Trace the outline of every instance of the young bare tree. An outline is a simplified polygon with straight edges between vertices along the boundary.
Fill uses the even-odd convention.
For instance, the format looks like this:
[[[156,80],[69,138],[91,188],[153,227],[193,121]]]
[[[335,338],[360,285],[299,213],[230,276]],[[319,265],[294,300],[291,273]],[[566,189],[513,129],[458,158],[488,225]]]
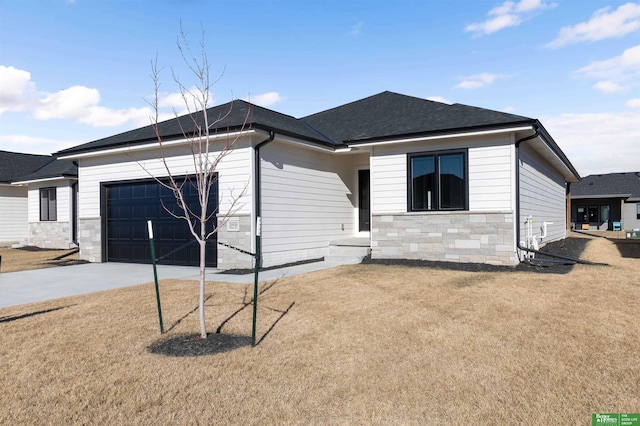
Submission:
[[[248,183],[237,193],[219,194],[225,197],[226,211],[219,215],[218,208],[209,205],[210,195],[218,178],[217,170],[220,163],[232,150],[245,133],[248,119],[247,114],[240,129],[218,131],[232,111],[233,103],[227,112],[217,117],[209,117],[207,110],[212,104],[212,86],[217,82],[210,80],[210,68],[206,51],[204,30],[200,42],[200,58],[193,55],[187,36],[181,27],[177,41],[177,46],[183,60],[195,80],[195,84],[188,86],[172,71],[173,79],[178,88],[187,113],[180,117],[174,108],[174,114],[179,123],[183,138],[189,146],[193,160],[193,172],[184,178],[176,178],[165,149],[165,141],[160,129],[160,83],[157,59],[152,62],[152,78],[154,85],[154,100],[149,102],[154,111],[152,125],[155,131],[160,153],[160,159],[166,176],[159,177],[152,174],[146,166],[138,162],[158,183],[172,192],[178,207],[176,212],[164,205],[165,210],[176,219],[184,220],[188,225],[190,233],[199,245],[199,317],[201,338],[207,337],[204,309],[205,294],[206,252],[207,241],[225,224],[227,220],[241,208],[241,199],[246,193]],[[194,185],[198,195],[198,209],[192,209],[186,202],[184,192],[187,185]],[[217,215],[216,225],[210,226],[210,219]]]

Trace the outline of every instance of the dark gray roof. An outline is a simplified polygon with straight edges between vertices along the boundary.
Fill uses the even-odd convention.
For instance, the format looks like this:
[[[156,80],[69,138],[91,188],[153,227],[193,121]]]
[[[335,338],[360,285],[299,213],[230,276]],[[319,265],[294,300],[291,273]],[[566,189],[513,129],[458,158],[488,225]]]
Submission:
[[[386,91],[370,97],[299,119],[239,100],[207,109],[209,123],[215,123],[212,128],[215,133],[241,129],[246,119],[246,129],[274,130],[278,133],[329,146],[340,146],[347,142],[432,133],[445,133],[453,131],[501,127],[536,122],[531,118],[458,104],[450,105]],[[151,125],[60,151],[55,154],[61,156],[153,142],[157,138]],[[194,125],[188,115],[158,123],[158,127],[163,140],[180,139],[194,130]],[[198,116],[198,125],[202,125],[202,117]]]
[[[0,151],[0,183],[8,183],[57,177],[64,177],[73,178],[77,177],[77,167],[70,160],[57,160],[55,157],[47,155],[40,155]]]
[[[530,124],[536,121],[526,117],[459,104],[451,105],[386,91],[385,92],[302,118],[306,122],[336,142],[347,142],[368,141],[385,138],[467,130],[522,124]]]
[[[640,172],[628,172],[626,173],[594,174],[584,177],[580,182],[572,184],[571,189],[571,196],[584,198],[588,197],[599,198],[613,196],[617,195],[624,198],[629,198],[635,200],[640,200]]]
[[[276,130],[280,133],[329,145],[329,142],[296,118],[254,105],[242,100],[238,100],[207,109],[207,117],[213,133],[238,130],[242,128],[249,129]],[[83,152],[89,152],[131,145],[135,145],[153,142],[157,140],[153,126],[149,125],[144,127],[63,150],[55,154],[61,156]],[[194,131],[195,126],[189,114],[158,123],[158,130],[164,140],[180,139]],[[204,127],[204,118],[202,114],[194,114],[198,126]]]

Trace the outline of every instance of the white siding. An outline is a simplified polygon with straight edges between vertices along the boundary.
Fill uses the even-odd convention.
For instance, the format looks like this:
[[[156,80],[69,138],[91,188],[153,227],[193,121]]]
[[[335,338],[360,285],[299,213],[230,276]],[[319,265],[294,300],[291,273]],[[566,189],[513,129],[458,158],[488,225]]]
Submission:
[[[623,207],[622,222],[623,230],[629,230],[640,229],[640,219],[637,218],[637,208],[638,202],[625,202]]]
[[[524,242],[525,234],[525,221],[530,214],[533,219],[533,232],[535,236],[540,236],[543,222],[553,222],[553,225],[548,225],[547,229],[548,237],[543,239],[543,243],[566,237],[566,187],[563,177],[553,170],[549,164],[531,150],[525,143],[520,146],[520,240]]]
[[[469,173],[469,211],[512,211],[512,187],[514,172],[515,157],[513,144],[496,146],[477,148],[470,148],[468,153]]]
[[[407,153],[430,152],[468,148],[469,190],[469,203],[470,211],[512,211],[513,207],[514,152],[511,133],[469,138],[455,138],[404,144],[395,144],[375,146],[372,153],[371,162],[372,214],[407,212]]]
[[[265,266],[287,263],[325,255],[329,240],[353,236],[357,229],[353,211],[356,204],[357,190],[353,172],[354,156],[331,154],[316,150],[304,149],[292,144],[281,142],[276,140],[261,150],[262,211],[263,227],[262,247]]]
[[[69,222],[71,218],[71,183],[67,180],[57,180],[55,181],[34,183],[29,185],[28,196],[28,222],[33,223],[40,222],[40,188],[56,187],[56,201],[57,215],[56,222]]]
[[[28,204],[27,199],[27,187],[18,187],[0,186],[0,242],[15,242],[26,241],[28,236],[27,215],[27,208]]]
[[[79,163],[79,218],[95,218],[100,217],[100,195],[101,183],[143,179],[148,179],[152,176],[157,177],[167,177],[167,171],[160,160],[151,156],[159,154],[155,151],[151,153],[117,154],[86,159],[81,159]],[[239,200],[235,207],[240,207],[239,213],[251,213],[251,188],[250,175],[251,167],[252,149],[248,141],[240,144],[220,161],[217,168],[219,179],[220,214],[228,212],[231,206],[231,196],[238,197],[244,190],[244,194]],[[184,148],[172,148],[165,151],[167,162],[172,173],[177,176],[193,173],[195,169],[191,153]],[[217,152],[213,152],[211,156],[215,156]]]
[[[394,213],[405,212],[407,209],[407,156],[405,152],[401,154],[383,155],[375,155],[371,157],[371,207],[372,213]]]

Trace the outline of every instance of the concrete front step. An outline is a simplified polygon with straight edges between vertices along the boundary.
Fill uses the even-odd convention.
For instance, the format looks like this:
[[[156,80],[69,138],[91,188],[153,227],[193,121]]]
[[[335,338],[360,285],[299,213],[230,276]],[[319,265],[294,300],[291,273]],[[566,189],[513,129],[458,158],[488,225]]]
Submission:
[[[365,257],[369,255],[371,251],[370,247],[366,246],[337,245],[330,245],[328,255],[324,257],[326,261],[337,262],[345,264],[355,264],[360,263]]]

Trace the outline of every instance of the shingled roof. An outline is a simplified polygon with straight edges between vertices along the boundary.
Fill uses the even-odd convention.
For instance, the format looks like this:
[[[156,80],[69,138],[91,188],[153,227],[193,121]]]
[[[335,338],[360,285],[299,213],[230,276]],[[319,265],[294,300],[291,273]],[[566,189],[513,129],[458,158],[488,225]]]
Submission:
[[[331,146],[330,142],[296,118],[254,105],[242,100],[238,100],[207,109],[207,117],[212,133],[217,133],[247,129],[275,130],[283,134]],[[143,127],[60,151],[56,155],[61,156],[84,152],[89,152],[125,146],[130,146],[156,142],[157,138],[153,125]],[[158,123],[158,130],[164,141],[184,138],[185,134],[190,134],[195,129],[195,124],[189,114]],[[204,118],[202,114],[194,114],[198,126],[204,127]]]
[[[235,131],[242,128],[249,129],[273,130],[277,133],[331,147],[362,141],[413,135],[433,134],[480,129],[506,127],[522,124],[533,124],[536,120],[526,117],[459,104],[450,105],[386,91],[369,97],[299,119],[239,100],[207,109],[207,116],[213,132]],[[61,156],[150,143],[156,141],[156,135],[152,125],[144,127],[60,151],[55,154]],[[183,129],[186,133],[193,131],[194,125],[190,116],[186,115],[159,123],[158,128],[163,140],[180,139],[184,137]],[[203,126],[203,116],[197,116],[198,125]]]
[[[579,183],[572,184],[571,189],[571,194],[572,198],[609,198],[616,197],[627,198],[631,201],[640,201],[640,172],[629,172],[625,173],[595,174],[584,177]]]
[[[59,177],[73,178],[77,177],[77,168],[72,161],[66,160],[59,160],[52,156],[48,155],[40,155],[0,151],[0,183],[9,184],[15,182],[20,182]]]
[[[385,92],[302,118],[302,120],[319,130],[335,142],[364,142],[379,139],[477,129],[489,127],[495,127],[534,123],[536,120],[526,117],[480,108],[459,104],[451,105],[386,91]]]

